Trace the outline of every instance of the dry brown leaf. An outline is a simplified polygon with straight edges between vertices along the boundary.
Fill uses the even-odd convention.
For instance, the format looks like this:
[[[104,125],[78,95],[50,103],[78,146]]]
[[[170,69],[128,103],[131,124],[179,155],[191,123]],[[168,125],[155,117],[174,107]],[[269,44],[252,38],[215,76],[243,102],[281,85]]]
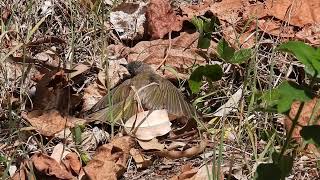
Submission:
[[[65,179],[72,179],[74,178],[71,173],[70,173],[64,168],[56,161],[52,158],[44,154],[40,153],[35,153],[31,158],[32,163],[33,161],[34,166],[37,170],[38,171],[45,174],[49,176],[55,176],[56,178]]]
[[[128,136],[123,136],[125,137],[116,138],[112,140],[109,144],[106,144],[98,148],[93,158],[84,168],[85,173],[88,178],[94,180],[109,180],[116,179],[124,173],[126,169],[126,163],[128,159],[130,150],[134,144],[132,138]]]
[[[300,115],[298,121],[299,126],[296,126],[293,132],[292,136],[295,140],[299,141],[301,140],[300,131],[302,129],[301,126],[305,126],[309,124],[310,118],[312,114],[313,110],[318,99],[316,98],[312,99],[312,100],[305,103],[302,110]],[[291,105],[291,109],[289,115],[289,117],[286,117],[284,122],[285,128],[289,131],[292,125],[292,119],[294,119],[297,113],[301,103],[297,101]],[[316,117],[320,115],[320,110],[317,115],[316,113],[315,115]],[[320,125],[320,121],[319,120],[317,124]]]
[[[175,13],[172,8],[168,0],[150,0],[149,4],[148,4],[146,12],[147,22],[148,34],[154,39],[162,38],[168,33],[174,31],[180,31],[182,27],[182,21],[180,21]]]
[[[90,67],[84,64],[78,64],[72,69],[76,71],[70,73],[69,78],[73,78],[88,71],[90,68]]]
[[[320,45],[320,23],[318,24],[310,25],[306,25],[302,30],[296,33],[296,37],[297,39],[302,41],[307,42],[314,45]]]
[[[295,127],[292,134],[292,138],[294,138],[297,142],[301,142],[302,140],[300,133],[300,131],[302,128],[302,126],[306,126],[309,125],[311,116],[314,110],[316,104],[318,100],[318,98],[315,98],[305,103],[299,117],[298,121],[298,125],[296,126]],[[291,109],[289,113],[289,117],[286,117],[284,120],[284,125],[287,131],[288,132],[289,132],[292,126],[292,119],[294,119],[296,115],[297,114],[301,103],[297,101],[291,105]],[[309,144],[308,147],[308,149],[312,152],[316,153],[317,156],[320,157],[320,152],[313,144]],[[319,117],[320,113],[319,109],[316,110],[318,111],[315,115],[315,117]],[[320,121],[317,121],[316,125],[320,125]]]
[[[158,67],[165,57],[167,52],[169,53],[165,62],[165,65],[176,69],[178,77],[184,79],[188,77],[186,74],[187,70],[196,64],[198,65],[202,65],[206,63],[206,58],[200,53],[196,47],[197,45],[197,40],[199,36],[199,33],[194,33],[190,34],[183,31],[180,36],[171,40],[172,46],[169,52],[168,50],[169,44],[169,40],[162,40],[162,39],[150,41],[142,41],[137,44],[132,48],[131,48],[127,58],[129,62],[138,60],[150,65],[154,68]],[[177,78],[175,74],[167,70],[162,72],[168,78]],[[212,42],[210,49],[215,49],[216,43]]]
[[[183,180],[191,178],[198,172],[198,168],[193,168],[191,164],[188,163],[188,164],[182,166],[181,169],[181,173],[178,175],[171,178],[171,180]]]
[[[171,123],[169,119],[167,110],[154,110],[152,111],[144,111],[132,116],[132,117],[127,120],[124,126],[125,130],[128,134],[132,134],[137,138],[143,140],[150,140],[156,137],[165,135],[166,134],[171,131]]]
[[[66,155],[62,161],[62,162],[68,171],[68,172],[72,172],[78,175],[79,175],[82,165],[81,167],[81,163],[79,159],[78,154],[77,154],[73,152],[71,152]]]
[[[295,36],[295,33],[292,26],[283,26],[281,23],[281,22],[273,20],[258,20],[258,27],[263,31],[269,34],[276,36],[288,38],[291,38]]]
[[[98,82],[103,85],[105,89],[107,89],[110,88],[111,89],[121,82],[121,81],[124,77],[125,74],[129,74],[128,73],[127,69],[123,66],[120,64],[127,64],[127,62],[125,58],[118,58],[120,59],[113,60],[109,60],[108,63],[108,68],[105,72],[104,70],[99,72],[98,75]],[[106,73],[107,71],[108,75],[108,81],[107,83],[109,83],[106,85],[106,79],[105,81]],[[108,85],[108,88],[107,87],[107,86]]]
[[[211,165],[204,165],[206,166],[202,166],[194,176],[190,178],[187,179],[190,180],[207,180],[209,176],[210,177],[217,176],[218,173],[221,176],[217,179],[224,179],[224,175],[222,171],[220,169],[220,172],[217,172],[217,166],[215,169],[216,171],[213,175],[212,171],[213,172],[212,168],[214,167]],[[209,173],[208,171],[209,168]]]
[[[164,144],[159,143],[158,139],[154,138],[148,141],[138,140],[137,140],[140,146],[145,150],[157,150],[161,151],[164,150],[165,147]]]
[[[47,110],[56,109],[63,114],[69,114],[70,109],[71,109],[80,103],[81,99],[80,95],[70,93],[70,89],[68,86],[68,82],[66,74],[62,71],[57,72],[55,71],[48,71],[45,75],[41,77],[36,86],[36,90],[34,95],[32,99],[33,105],[33,110]]]
[[[36,110],[26,114],[27,113],[22,113],[22,117],[28,121],[39,133],[45,136],[53,136],[57,133],[61,131],[66,127],[74,127],[75,124],[84,124],[85,120],[69,116],[64,117],[56,110],[46,111]]]
[[[134,148],[131,148],[130,153],[130,154],[133,158],[136,164],[137,168],[146,168],[151,165],[152,162],[148,159],[146,159],[140,151]]]
[[[320,10],[320,1],[318,0],[310,0],[306,1],[302,0],[267,0],[266,3],[267,8],[268,12],[268,15],[276,17],[276,18],[287,22],[292,25],[302,27],[306,25],[311,24],[320,23],[320,14],[318,13]]]
[[[203,152],[207,145],[207,140],[202,140],[199,145],[192,147],[188,149],[182,151],[174,150],[164,150],[160,152],[155,152],[160,155],[170,159],[178,159],[184,157],[193,157]]]
[[[95,82],[94,82],[84,89],[84,94],[82,98],[83,99],[83,103],[82,110],[83,112],[87,111],[93,107],[105,94],[106,96],[106,92],[103,88],[102,90],[99,85]]]

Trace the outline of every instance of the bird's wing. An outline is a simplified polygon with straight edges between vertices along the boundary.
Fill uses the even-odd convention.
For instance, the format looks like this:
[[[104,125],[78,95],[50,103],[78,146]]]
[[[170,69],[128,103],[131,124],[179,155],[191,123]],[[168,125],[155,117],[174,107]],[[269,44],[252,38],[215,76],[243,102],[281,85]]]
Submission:
[[[87,118],[91,120],[97,120],[105,122],[116,123],[121,119],[126,120],[133,116],[133,115],[137,113],[138,106],[137,105],[136,101],[135,101],[133,96],[129,96],[126,100],[122,101],[107,107],[100,109],[87,115]]]
[[[126,101],[127,98],[129,98],[131,87],[130,88],[131,83],[130,79],[128,79],[118,86],[113,89],[106,95],[101,99],[89,110],[89,114],[92,113],[99,111],[108,107],[111,106],[118,104],[118,103]]]
[[[178,116],[192,117],[195,113],[195,108],[189,103],[185,100],[183,94],[169,81],[165,79],[161,78],[153,78],[153,79],[150,84],[140,88],[138,93],[141,98],[141,101],[144,106],[148,109],[156,110],[157,109],[165,109],[171,114]]]

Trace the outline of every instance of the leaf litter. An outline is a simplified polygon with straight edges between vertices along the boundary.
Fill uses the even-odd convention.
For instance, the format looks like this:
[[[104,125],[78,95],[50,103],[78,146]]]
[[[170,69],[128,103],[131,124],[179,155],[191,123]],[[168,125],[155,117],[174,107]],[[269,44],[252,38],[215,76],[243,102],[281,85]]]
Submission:
[[[91,36],[92,31],[86,29],[87,24],[83,20],[77,31],[87,33],[74,44],[74,49],[65,48],[69,42],[63,39],[71,34],[65,18],[70,18],[70,11],[68,2],[57,4],[46,1],[42,4],[38,16],[50,15],[57,26],[56,31],[49,29],[51,35],[56,33],[63,38],[51,36],[43,37],[41,33],[51,23],[43,23],[36,32],[37,39],[27,43],[25,50],[13,48],[18,47],[21,39],[14,36],[15,31],[1,35],[6,47],[3,52],[7,54],[15,54],[5,61],[12,73],[7,73],[10,81],[16,80],[24,74],[33,76],[31,85],[35,87],[34,92],[28,94],[30,100],[21,114],[25,126],[33,126],[28,132],[35,135],[41,135],[49,145],[54,147],[50,157],[47,148],[28,155],[29,160],[22,161],[13,175],[13,179],[25,179],[34,170],[36,175],[43,178],[52,177],[63,179],[72,179],[85,176],[91,179],[118,179],[126,175],[132,166],[142,169],[154,168],[155,158],[159,161],[163,157],[171,162],[178,162],[180,167],[186,161],[198,158],[212,142],[184,130],[175,135],[177,127],[181,121],[170,121],[166,113],[157,111],[148,117],[138,114],[128,120],[115,136],[112,130],[110,140],[107,126],[86,121],[83,115],[103,96],[123,81],[126,77],[127,71],[120,64],[140,60],[152,66],[161,76],[172,79],[187,80],[194,65],[204,65],[215,58],[217,42],[213,37],[207,50],[197,48],[198,32],[188,30],[186,22],[195,16],[206,16],[210,14],[217,17],[221,23],[219,35],[225,38],[234,49],[254,47],[256,37],[260,32],[276,37],[280,37],[282,42],[291,38],[302,40],[314,45],[319,45],[319,24],[320,18],[316,13],[320,6],[317,0],[307,2],[282,0],[274,1],[256,1],[224,0],[217,2],[206,1],[196,4],[181,3],[177,8],[167,0],[151,1],[147,4],[143,2],[133,3],[123,3],[114,7],[110,14],[110,22],[102,24],[107,28],[111,28],[110,39],[105,40],[112,43],[106,49],[113,51],[109,63],[101,62],[96,55],[102,53],[95,51],[91,41],[98,33]],[[216,104],[209,101],[204,107],[216,107],[210,112],[216,116],[227,116],[236,113],[241,100],[242,88],[238,89],[226,103]],[[205,168],[188,164],[166,176],[178,179],[206,179],[207,173]],[[95,1],[80,1],[80,6],[89,6],[82,13],[94,14],[99,8]],[[303,111],[305,116],[299,119],[299,124],[306,124],[315,100],[312,100]],[[11,16],[16,16],[8,5],[2,13],[2,21],[7,25]],[[20,103],[19,98],[25,94],[16,92],[18,81],[12,87],[12,97],[18,99],[6,104],[11,107],[12,102]],[[80,127],[82,143],[75,143],[76,135],[71,129]],[[300,142],[300,129],[294,129],[293,137]],[[296,112],[297,103],[293,103],[289,116],[293,116]],[[287,116],[284,125],[288,130],[291,126]],[[71,63],[66,60],[74,56],[77,61]],[[218,173],[222,177],[228,173],[222,171]],[[22,22],[21,30],[27,27]],[[20,71],[27,66],[29,71]],[[121,136],[122,132],[132,136]],[[111,9],[110,2],[105,4]],[[317,150],[313,146],[310,151]],[[129,161],[131,156],[135,162]],[[56,143],[57,139],[63,142]],[[2,72],[1,77],[6,77]],[[231,131],[233,127],[226,130]]]

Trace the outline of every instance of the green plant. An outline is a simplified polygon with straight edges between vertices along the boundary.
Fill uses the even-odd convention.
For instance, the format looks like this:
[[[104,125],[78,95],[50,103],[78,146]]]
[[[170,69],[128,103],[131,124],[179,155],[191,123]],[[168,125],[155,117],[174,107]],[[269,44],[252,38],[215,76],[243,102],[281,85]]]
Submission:
[[[258,109],[266,111],[271,111],[288,115],[291,105],[294,101],[298,101],[302,102],[296,115],[292,120],[292,125],[286,136],[286,138],[280,152],[274,152],[272,155],[272,163],[260,164],[257,168],[255,178],[260,180],[267,179],[283,179],[290,174],[293,164],[293,157],[285,154],[289,144],[294,129],[298,124],[298,120],[305,102],[313,98],[312,92],[312,88],[316,79],[319,77],[320,67],[320,48],[314,48],[302,42],[294,41],[289,41],[278,46],[276,50],[289,53],[295,56],[296,59],[305,65],[305,71],[312,76],[310,82],[307,87],[289,81],[285,81],[275,88],[264,92],[259,92],[256,94],[258,98]],[[309,143],[313,143],[320,148],[320,134],[319,136],[320,125],[312,125],[303,126],[300,132],[301,137]]]

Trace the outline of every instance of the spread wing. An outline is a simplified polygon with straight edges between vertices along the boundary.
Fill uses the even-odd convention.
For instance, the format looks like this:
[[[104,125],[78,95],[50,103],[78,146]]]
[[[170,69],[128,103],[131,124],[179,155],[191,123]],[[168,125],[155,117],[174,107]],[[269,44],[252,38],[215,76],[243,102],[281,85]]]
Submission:
[[[131,86],[131,82],[130,79],[128,79],[118,86],[113,89],[106,95],[95,104],[89,111],[89,113],[91,113],[96,112],[100,110],[117,104],[126,100],[128,97],[130,93],[131,89],[130,84]]]
[[[141,98],[142,104],[148,109],[156,110],[157,109],[167,109],[170,114],[173,114],[177,116],[183,116],[191,118],[195,115],[195,109],[191,104],[186,101],[183,94],[169,81],[165,79],[161,78],[155,78],[151,81],[154,82],[142,88],[139,91],[139,95]]]

